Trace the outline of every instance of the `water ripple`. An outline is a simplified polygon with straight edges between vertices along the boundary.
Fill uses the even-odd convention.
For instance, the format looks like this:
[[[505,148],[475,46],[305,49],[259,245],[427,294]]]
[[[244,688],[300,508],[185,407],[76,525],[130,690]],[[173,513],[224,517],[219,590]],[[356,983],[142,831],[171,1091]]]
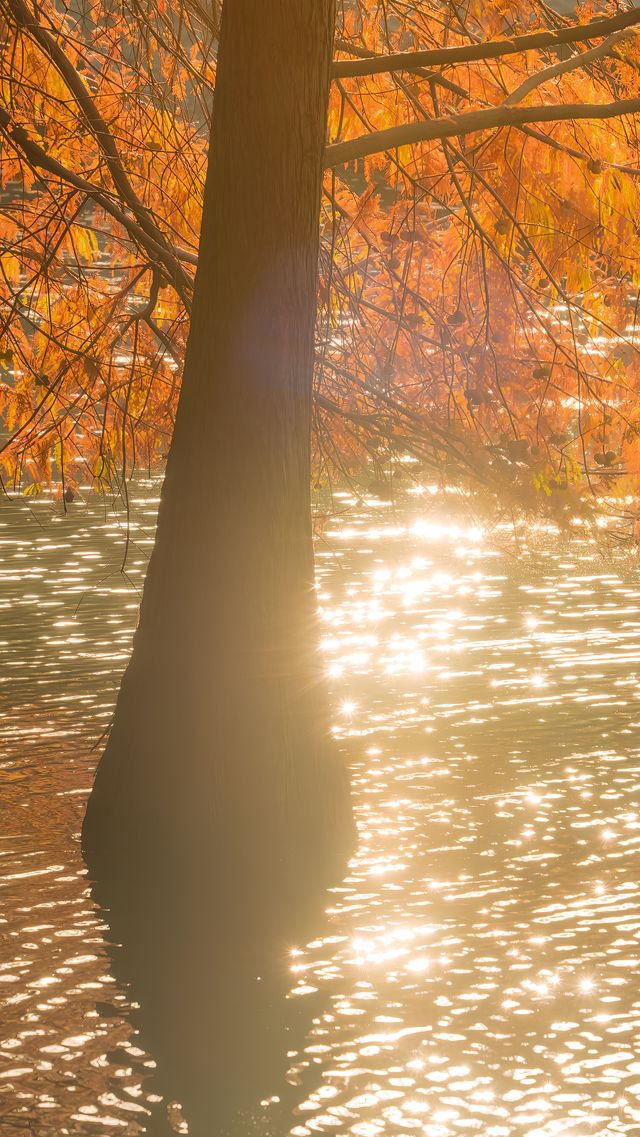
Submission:
[[[639,994],[640,887],[636,860],[640,838],[640,572],[635,561],[621,554],[602,558],[584,528],[567,539],[529,526],[515,556],[506,535],[448,519],[435,499],[429,513],[421,500],[400,509],[346,499],[318,546],[318,591],[326,666],[334,696],[334,733],[352,761],[361,842],[348,875],[333,895],[328,931],[310,944],[291,945],[291,996],[319,1007],[303,1048],[292,1054],[289,1076],[297,1101],[289,1137],[421,1134],[425,1137],[580,1137],[640,1133]],[[3,778],[0,830],[1,959],[0,1118],[3,1136],[140,1132],[157,1098],[149,1081],[154,1059],[139,1048],[127,1017],[128,999],[109,974],[101,921],[87,893],[76,835],[95,757],[89,750],[105,728],[131,640],[157,503],[157,484],[147,483],[133,495],[131,563],[121,575],[122,518],[87,496],[63,516],[51,502],[4,507],[0,519],[0,766]]]

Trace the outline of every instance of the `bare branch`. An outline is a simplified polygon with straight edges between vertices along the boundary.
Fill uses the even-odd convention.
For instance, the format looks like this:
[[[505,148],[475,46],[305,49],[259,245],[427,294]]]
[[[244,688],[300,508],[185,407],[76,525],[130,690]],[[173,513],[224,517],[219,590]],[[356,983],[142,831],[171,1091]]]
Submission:
[[[464,98],[468,98],[468,91],[463,87],[455,83],[443,76],[438,72],[419,67],[405,69],[420,77],[436,83],[451,92]],[[388,58],[383,56],[379,56],[369,50],[337,38],[334,45],[337,50],[356,56],[360,59],[372,61],[381,58]]]
[[[580,104],[546,105],[527,107],[502,105],[493,108],[405,124],[329,145],[325,149],[325,168],[334,168],[356,159],[416,143],[466,135],[485,130],[534,123],[576,120],[602,120],[640,112],[640,98],[600,104]]]
[[[520,102],[532,91],[554,78],[559,77],[588,63],[605,56],[624,39],[636,30],[625,29],[612,35],[596,47],[561,61],[530,76],[511,92],[502,105],[514,105]]]
[[[635,7],[606,19],[598,19],[582,25],[573,25],[553,31],[542,31],[519,36],[508,39],[447,48],[398,53],[361,60],[335,61],[332,72],[333,79],[353,77],[403,70],[411,71],[418,67],[443,66],[497,58],[508,55],[594,39],[640,23],[640,7]]]

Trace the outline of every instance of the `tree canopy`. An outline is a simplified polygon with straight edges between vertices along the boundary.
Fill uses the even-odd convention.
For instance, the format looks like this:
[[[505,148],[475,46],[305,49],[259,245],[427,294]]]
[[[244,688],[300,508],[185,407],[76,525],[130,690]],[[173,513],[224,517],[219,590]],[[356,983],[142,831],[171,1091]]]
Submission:
[[[501,502],[537,508],[560,520],[574,515],[585,496],[630,519],[640,472],[638,313],[640,277],[638,89],[640,8],[584,4],[569,18],[541,2],[343,0],[339,8],[326,146],[317,342],[315,461],[318,481],[371,468],[384,477],[392,462],[412,457],[435,484],[479,488]],[[0,0],[0,397],[4,485],[32,493],[56,481],[64,492],[81,483],[114,488],[139,468],[155,467],[167,450],[174,422],[194,279],[219,28],[219,5],[159,0],[83,0],[66,5]]]

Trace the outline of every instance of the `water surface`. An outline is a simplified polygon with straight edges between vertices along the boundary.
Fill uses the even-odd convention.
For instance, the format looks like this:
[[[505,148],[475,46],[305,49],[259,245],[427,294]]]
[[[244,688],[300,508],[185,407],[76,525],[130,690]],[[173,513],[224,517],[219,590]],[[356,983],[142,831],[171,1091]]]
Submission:
[[[360,849],[342,886],[334,891],[324,934],[309,944],[291,944],[291,999],[309,1003],[307,1040],[290,1055],[293,1109],[285,1130],[293,1137],[313,1135],[539,1137],[640,1133],[639,875],[640,807],[640,570],[628,553],[601,556],[589,531],[578,528],[567,538],[531,527],[520,531],[517,548],[505,532],[483,530],[425,493],[398,506],[340,496],[317,549],[324,655],[333,695],[333,728],[352,766],[360,832]],[[75,501],[66,515],[51,501],[3,503],[0,512],[0,999],[0,1132],[4,1136],[143,1132],[149,1109],[162,1109],[152,1054],[144,1051],[129,1019],[129,996],[112,977],[101,918],[89,895],[77,842],[84,801],[130,645],[157,506],[158,484],[135,486],[126,576],[121,573],[124,518],[95,497]],[[268,1133],[271,1106],[250,1130]]]

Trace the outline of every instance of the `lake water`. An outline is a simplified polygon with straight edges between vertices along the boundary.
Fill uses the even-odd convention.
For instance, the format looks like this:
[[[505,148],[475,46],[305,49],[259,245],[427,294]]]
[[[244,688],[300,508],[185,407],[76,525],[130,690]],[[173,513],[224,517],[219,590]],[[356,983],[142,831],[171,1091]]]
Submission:
[[[290,998],[312,1007],[306,1040],[289,1058],[293,1108],[282,1135],[481,1137],[581,1137],[640,1133],[640,569],[631,554],[602,555],[586,529],[567,537],[523,527],[517,547],[505,531],[483,531],[426,493],[399,506],[341,498],[317,548],[324,651],[333,697],[333,727],[352,766],[361,843],[343,885],[332,893],[324,934],[309,944],[292,945]],[[158,1109],[153,1056],[143,1049],[128,1018],[128,996],[111,975],[102,920],[89,895],[77,841],[85,798],[128,651],[157,508],[158,483],[135,486],[126,576],[120,572],[125,522],[97,497],[73,502],[67,514],[48,500],[0,505],[0,1132],[3,1137],[143,1133],[149,1108]],[[170,1109],[176,1128],[185,1131],[177,1106]]]

